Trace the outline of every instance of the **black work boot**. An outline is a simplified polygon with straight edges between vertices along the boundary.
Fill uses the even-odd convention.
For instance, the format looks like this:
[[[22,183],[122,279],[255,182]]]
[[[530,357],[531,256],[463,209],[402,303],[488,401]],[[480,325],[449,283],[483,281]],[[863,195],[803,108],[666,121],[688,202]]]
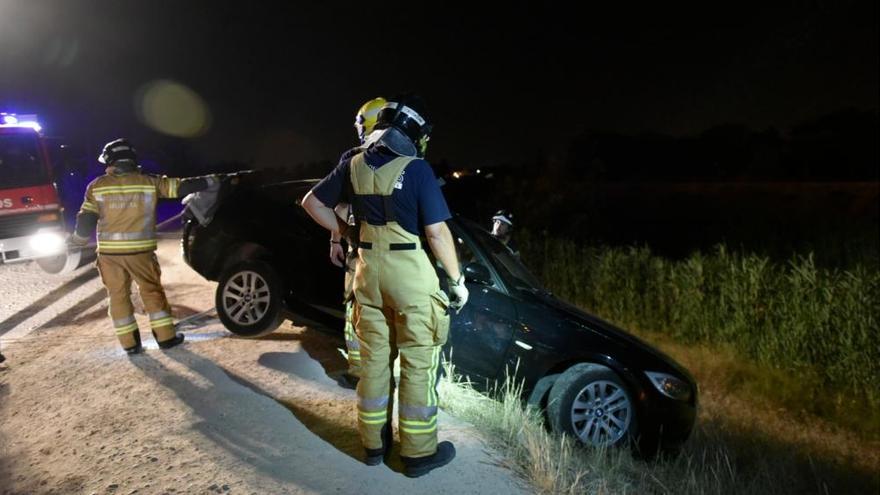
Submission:
[[[435,454],[429,456],[415,458],[400,456],[405,466],[404,474],[408,477],[414,478],[422,476],[434,469],[444,466],[454,459],[456,452],[453,444],[448,441],[439,442]]]
[[[159,347],[164,350],[169,349],[178,345],[184,342],[185,338],[184,334],[176,334],[174,338],[164,341],[158,343]]]
[[[124,348],[125,352],[129,355],[134,355],[142,353],[144,350],[141,344],[136,344],[138,345],[128,348]]]
[[[390,453],[393,442],[393,433],[388,423],[386,423],[381,430],[382,444],[382,448],[378,449],[373,449],[365,448],[365,463],[369,466],[373,466],[381,464],[383,460]]]
[[[139,354],[143,352],[143,348],[141,343],[140,332],[136,330],[133,335],[135,341],[135,345],[131,347],[124,348],[125,352],[129,355],[134,355]]]

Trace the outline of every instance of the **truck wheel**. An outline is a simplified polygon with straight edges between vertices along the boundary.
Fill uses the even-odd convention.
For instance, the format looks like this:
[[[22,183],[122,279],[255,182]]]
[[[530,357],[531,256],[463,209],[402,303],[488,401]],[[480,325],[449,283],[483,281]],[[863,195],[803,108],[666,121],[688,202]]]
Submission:
[[[74,250],[49,257],[37,258],[36,262],[42,270],[50,274],[64,275],[72,272],[83,265],[82,250]]]
[[[552,429],[557,432],[567,434],[586,445],[597,447],[615,446],[625,444],[635,437],[637,430],[635,405],[625,384],[613,371],[606,367],[593,364],[579,364],[568,369],[554,384],[548,397],[547,414]]]
[[[275,270],[268,263],[258,260],[247,260],[238,263],[224,271],[220,278],[215,295],[215,303],[219,318],[226,328],[236,335],[247,337],[256,337],[268,334],[278,328],[283,320],[283,285]]]

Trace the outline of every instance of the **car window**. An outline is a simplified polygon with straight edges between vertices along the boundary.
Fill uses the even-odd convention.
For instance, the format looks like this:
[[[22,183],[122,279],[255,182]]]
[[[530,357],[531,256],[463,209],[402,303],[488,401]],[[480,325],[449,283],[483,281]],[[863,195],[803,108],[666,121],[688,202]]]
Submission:
[[[488,267],[494,284],[488,288],[495,290],[503,291],[500,280],[492,268],[492,264],[468,236],[463,234],[457,226],[450,225],[461,269],[470,263],[476,262]]]
[[[463,267],[472,262],[479,261],[478,257],[474,252],[472,247],[459,235],[454,235],[458,258],[462,267]]]

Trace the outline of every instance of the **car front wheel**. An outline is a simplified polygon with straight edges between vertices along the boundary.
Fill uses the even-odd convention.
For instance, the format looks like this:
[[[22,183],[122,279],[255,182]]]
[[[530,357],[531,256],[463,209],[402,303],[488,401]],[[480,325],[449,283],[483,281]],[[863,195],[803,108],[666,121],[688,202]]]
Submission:
[[[548,399],[547,412],[552,430],[570,435],[583,444],[597,447],[622,445],[636,436],[637,424],[634,404],[632,397],[625,384],[613,371],[603,366],[591,364],[581,364],[572,367],[560,376],[551,389]]]
[[[267,262],[256,260],[248,260],[236,264],[226,270],[220,278],[215,295],[215,302],[219,318],[226,328],[237,335],[248,337],[256,337],[268,334],[278,328],[283,320],[283,284],[274,269]]]

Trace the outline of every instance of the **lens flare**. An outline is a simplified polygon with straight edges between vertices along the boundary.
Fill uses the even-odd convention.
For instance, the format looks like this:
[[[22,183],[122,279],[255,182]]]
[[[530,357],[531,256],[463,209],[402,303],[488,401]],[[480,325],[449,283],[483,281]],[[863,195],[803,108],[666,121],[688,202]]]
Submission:
[[[204,100],[195,92],[183,84],[169,80],[157,80],[146,84],[139,90],[135,98],[135,105],[139,118],[144,124],[161,133],[182,138],[194,138],[202,135],[210,128],[211,122],[210,112]]]

